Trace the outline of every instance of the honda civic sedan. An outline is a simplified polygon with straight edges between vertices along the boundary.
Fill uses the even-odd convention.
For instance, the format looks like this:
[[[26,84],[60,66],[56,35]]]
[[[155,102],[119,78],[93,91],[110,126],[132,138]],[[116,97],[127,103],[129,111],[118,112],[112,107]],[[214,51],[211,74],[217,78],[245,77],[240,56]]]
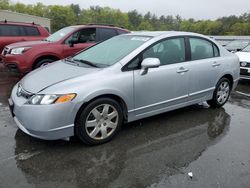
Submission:
[[[118,132],[124,122],[130,122],[190,105],[206,101],[212,107],[217,108],[223,106],[227,101],[231,92],[238,83],[240,70],[238,57],[234,54],[229,52],[210,38],[195,33],[168,31],[170,32],[138,32],[117,36],[82,51],[74,56],[40,68],[30,73],[14,86],[9,102],[14,119],[18,127],[24,132],[34,137],[47,140],[68,139],[76,134],[85,144],[94,145],[104,143],[112,139]]]

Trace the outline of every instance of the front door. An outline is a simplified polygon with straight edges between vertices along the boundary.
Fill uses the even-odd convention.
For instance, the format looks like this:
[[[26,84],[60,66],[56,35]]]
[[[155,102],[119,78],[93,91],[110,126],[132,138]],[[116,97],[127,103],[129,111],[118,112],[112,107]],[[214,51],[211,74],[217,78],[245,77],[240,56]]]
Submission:
[[[153,57],[154,58],[160,58],[161,66],[157,68],[153,68],[149,69],[147,73],[143,75],[140,74],[141,70],[134,70],[134,92],[135,108],[134,112],[136,116],[147,116],[147,113],[151,115],[163,112],[169,109],[177,107],[181,105],[187,101],[188,93],[188,69],[186,69],[187,61],[186,63],[185,46],[185,42],[184,38],[180,37],[181,38],[174,38],[165,40],[157,43],[151,47],[141,54],[142,59]]]
[[[64,58],[67,57],[71,56],[80,51],[95,44],[96,40],[96,29],[94,28],[87,28],[78,31],[74,33],[64,41],[64,50],[63,54]],[[75,41],[73,45],[70,45],[70,44],[72,40]]]

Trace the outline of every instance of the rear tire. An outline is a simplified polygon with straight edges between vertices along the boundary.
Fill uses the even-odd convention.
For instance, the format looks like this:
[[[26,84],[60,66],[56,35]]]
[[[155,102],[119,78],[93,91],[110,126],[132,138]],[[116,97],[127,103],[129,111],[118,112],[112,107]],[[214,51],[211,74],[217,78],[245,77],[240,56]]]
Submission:
[[[105,143],[111,140],[117,133],[121,127],[123,120],[123,116],[122,109],[119,104],[119,103],[112,99],[108,98],[100,98],[88,104],[80,113],[77,117],[75,127],[75,133],[79,139],[88,145],[96,145]]]
[[[227,101],[230,95],[231,91],[231,85],[230,80],[224,77],[220,79],[216,86],[215,90],[213,94],[213,98],[206,102],[213,108],[218,108],[224,105]]]
[[[39,60],[36,64],[34,68],[35,69],[40,68],[38,67],[46,66],[46,65],[51,63],[57,60],[47,58],[45,59]]]

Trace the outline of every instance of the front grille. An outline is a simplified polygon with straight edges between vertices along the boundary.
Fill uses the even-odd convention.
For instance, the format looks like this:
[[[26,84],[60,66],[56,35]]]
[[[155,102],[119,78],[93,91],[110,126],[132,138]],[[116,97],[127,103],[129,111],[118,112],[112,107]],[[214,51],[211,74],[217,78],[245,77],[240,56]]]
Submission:
[[[17,95],[18,97],[22,97],[27,99],[31,98],[34,94],[25,90],[25,88],[24,90],[20,84],[19,83],[17,90]]]
[[[243,75],[250,76],[250,72],[249,74],[247,69],[240,69],[240,75]]]
[[[250,65],[250,62],[240,62],[240,66],[243,67],[248,67],[249,69]]]

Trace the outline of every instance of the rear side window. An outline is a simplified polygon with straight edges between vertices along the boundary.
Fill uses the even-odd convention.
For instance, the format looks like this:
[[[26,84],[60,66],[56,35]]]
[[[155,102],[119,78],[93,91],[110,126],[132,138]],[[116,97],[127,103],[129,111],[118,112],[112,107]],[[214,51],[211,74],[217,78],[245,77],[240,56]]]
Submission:
[[[24,26],[23,27],[23,28],[26,34],[26,36],[39,36],[40,34],[37,28],[36,27]]]
[[[196,60],[210,58],[214,57],[218,57],[219,55],[219,51],[217,47],[212,43],[206,40],[198,38],[190,38],[191,56],[191,60]]]
[[[113,37],[117,35],[117,31],[115,29],[103,28],[98,28],[99,32],[99,41],[103,41]]]
[[[9,25],[0,25],[0,36],[39,36],[40,34],[37,28],[36,27],[28,26]]]
[[[20,26],[12,25],[0,25],[0,36],[22,36],[24,35],[24,31],[23,30]]]

